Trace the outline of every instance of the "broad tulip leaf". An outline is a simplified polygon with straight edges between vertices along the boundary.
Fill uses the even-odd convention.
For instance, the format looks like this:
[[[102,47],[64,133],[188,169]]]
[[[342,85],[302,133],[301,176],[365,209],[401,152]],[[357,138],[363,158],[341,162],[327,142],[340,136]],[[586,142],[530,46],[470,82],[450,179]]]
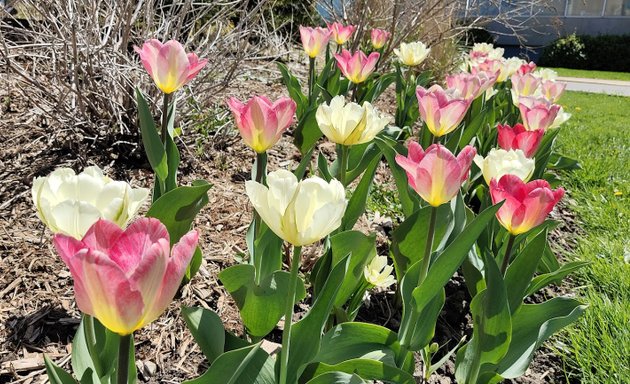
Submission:
[[[362,174],[372,162],[375,157],[380,155],[381,151],[375,143],[373,141],[366,143],[349,147],[347,181],[350,183]]]
[[[322,363],[316,363],[308,367],[308,371],[305,371],[304,376],[309,377],[316,377],[327,372],[343,372],[355,374],[366,380],[379,380],[387,383],[400,384],[414,384],[415,380],[411,374],[393,366],[384,363],[380,361],[369,359],[350,359],[335,365],[330,365]]]
[[[294,143],[302,155],[305,155],[317,142],[323,135],[320,129],[315,116],[317,107],[309,107],[305,112],[303,117],[299,121],[294,131]]]
[[[196,342],[199,346],[210,364],[224,351],[225,337],[225,332],[222,321],[216,313],[212,311],[197,307],[183,307],[181,313]]]
[[[446,284],[465,259],[476,240],[489,223],[493,220],[495,215],[501,204],[500,203],[486,209],[482,212],[465,227],[461,234],[454,239],[439,255],[429,269],[427,277],[420,286],[414,289],[413,294],[417,307],[417,311],[421,311],[437,294]]]
[[[290,273],[285,271],[277,271],[263,279],[260,285],[255,284],[255,266],[242,264],[229,267],[219,273],[219,278],[226,289],[234,299],[239,309],[242,320],[250,335],[257,337],[263,337],[273,330],[284,313],[286,308],[287,294],[289,287]],[[305,289],[302,280],[298,279],[295,301],[296,303],[303,299],[306,295]]]
[[[547,169],[560,170],[574,170],[582,168],[578,161],[578,160],[553,152],[552,152],[550,156],[549,161],[547,165]]]
[[[388,73],[378,76],[373,82],[371,87],[367,91],[360,101],[362,105],[362,103],[366,101],[373,103],[391,84],[395,82],[396,78],[396,73],[392,72],[393,73]]]
[[[53,362],[44,354],[44,361],[47,374],[49,380],[51,384],[76,384],[77,382],[70,374],[60,367]]]
[[[380,162],[380,156],[378,156],[373,158],[373,159],[364,173],[360,181],[349,200],[346,210],[342,219],[341,229],[345,230],[350,230],[365,211],[368,195],[373,182],[374,176],[377,168]]]
[[[586,310],[586,306],[576,300],[563,297],[556,297],[541,304],[523,304],[513,316],[513,331],[512,340],[507,353],[499,363],[496,371],[505,378],[514,378],[524,374],[532,359],[536,349],[540,347],[545,340],[554,333],[572,323]]]
[[[351,258],[347,257],[334,267],[329,275],[327,280],[309,312],[301,320],[294,324],[291,330],[291,342],[289,352],[287,370],[287,382],[294,383],[303,371],[306,365],[310,363],[320,350],[321,339],[323,330],[332,308],[339,289],[348,270],[350,259]]]
[[[143,144],[148,160],[158,179],[164,182],[168,175],[167,155],[165,151],[163,143],[156,128],[151,112],[143,95],[139,89],[136,89],[136,95],[138,107],[138,112],[139,122]]]
[[[512,315],[519,308],[522,303],[529,285],[537,269],[538,264],[547,246],[547,229],[542,229],[536,237],[528,243],[525,247],[513,260],[506,271],[505,278],[505,283],[508,294],[508,301]]]
[[[532,280],[530,285],[527,290],[525,295],[528,296],[538,291],[544,287],[552,283],[557,282],[561,280],[568,275],[573,272],[585,266],[590,264],[590,262],[584,261],[573,261],[575,262],[570,262],[563,265],[555,271],[537,276]]]
[[[361,377],[355,374],[350,374],[343,372],[327,372],[312,379],[307,382],[307,384],[362,384],[366,383]]]
[[[289,72],[288,68],[282,63],[278,62],[277,66],[282,76],[283,82],[287,88],[290,97],[295,101],[297,106],[296,114],[299,120],[300,119],[308,102],[307,97],[303,94],[299,80]]]
[[[374,234],[367,236],[358,231],[345,231],[331,237],[332,260],[331,264],[333,268],[338,264],[344,261],[348,255],[349,259],[348,270],[338,290],[334,304],[337,308],[343,306],[363,279],[364,268],[368,261],[372,259],[376,254],[376,237]]]
[[[297,178],[298,180],[302,180],[307,170],[311,165],[311,160],[313,152],[315,148],[314,144],[307,152],[308,153],[303,154],[301,159],[298,165],[294,171],[293,172]]]
[[[333,177],[330,170],[329,169],[328,163],[323,153],[319,151],[317,162],[318,166],[319,176],[328,182],[330,182],[333,178]]]
[[[546,133],[543,137],[540,145],[536,152],[534,157],[535,161],[535,168],[531,178],[531,180],[541,179],[543,177],[553,150],[553,146],[556,138],[560,130],[556,130],[558,129]]]
[[[467,345],[458,352],[456,363],[456,378],[459,383],[476,383],[480,373],[480,368],[485,364],[496,364],[504,357],[508,350],[512,337],[512,324],[506,289],[503,278],[494,258],[489,256],[485,258],[486,284],[487,288],[474,297],[470,306],[473,319],[473,336]]]
[[[224,353],[217,358],[203,375],[195,379],[183,383],[190,384],[272,384],[275,382],[268,379],[262,382],[258,378],[265,369],[268,355],[261,349],[259,343],[249,346]]]
[[[253,260],[256,267],[256,281],[259,285],[263,279],[267,278],[275,272],[282,269],[282,260],[283,254],[282,250],[283,240],[280,238],[261,220],[261,230],[262,234],[255,240],[254,247],[255,255],[259,256],[258,260]]]

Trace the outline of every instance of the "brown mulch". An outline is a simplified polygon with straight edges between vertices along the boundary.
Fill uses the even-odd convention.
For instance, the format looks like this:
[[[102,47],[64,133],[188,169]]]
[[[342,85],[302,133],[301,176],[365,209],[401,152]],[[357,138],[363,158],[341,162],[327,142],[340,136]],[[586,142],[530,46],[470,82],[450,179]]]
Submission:
[[[83,138],[77,130],[56,124],[34,105],[20,96],[17,83],[0,72],[0,141],[4,144],[0,149],[0,383],[38,383],[47,381],[43,364],[43,353],[70,371],[71,340],[81,317],[74,300],[71,276],[51,246],[51,234],[36,217],[30,194],[32,179],[49,173],[58,166],[72,167],[78,172],[87,165],[98,164],[113,178],[129,181],[132,185],[148,187],[153,179],[147,163],[128,160],[141,149],[130,148],[132,156],[121,157],[119,147],[102,148],[97,140]],[[163,316],[135,334],[140,381],[174,383],[200,376],[208,366],[179,314],[180,306],[199,306],[211,309],[219,314],[228,330],[242,335],[243,329],[236,306],[217,280],[218,272],[235,263],[235,257],[246,253],[245,236],[252,210],[244,193],[244,181],[249,179],[253,156],[251,151],[234,135],[197,144],[194,132],[186,132],[179,144],[183,160],[180,169],[180,184],[185,185],[196,179],[205,179],[213,185],[209,193],[210,201],[197,218],[195,226],[200,232],[204,261],[199,273],[182,291]],[[254,94],[265,94],[273,98],[287,94],[271,62],[249,62],[241,75],[224,94],[217,96],[217,104],[229,95],[243,99]],[[460,279],[455,278],[447,288],[449,300],[441,317],[437,337],[457,339],[469,332],[468,304],[470,300]],[[359,316],[381,324],[396,328],[401,315],[393,309],[391,292],[377,292],[371,295],[370,308]],[[555,382],[562,373],[558,362],[548,360],[549,350],[539,353],[531,369],[521,383]],[[269,169],[296,166],[299,156],[287,135],[270,152]],[[386,228],[373,222],[373,215],[360,219],[360,230],[377,230],[379,253],[387,254]],[[452,383],[452,361],[436,376],[435,383]],[[565,229],[551,235],[555,243],[565,249],[571,246]],[[377,172],[378,181],[393,183],[383,164]],[[383,111],[393,112],[392,102],[380,101],[376,106]],[[561,216],[572,228],[574,219],[567,210]],[[314,262],[315,250],[307,251],[305,263]],[[291,69],[299,69],[304,76],[304,66],[294,62]],[[383,100],[393,100],[393,92],[389,89]],[[335,152],[325,146],[321,149],[328,155]]]

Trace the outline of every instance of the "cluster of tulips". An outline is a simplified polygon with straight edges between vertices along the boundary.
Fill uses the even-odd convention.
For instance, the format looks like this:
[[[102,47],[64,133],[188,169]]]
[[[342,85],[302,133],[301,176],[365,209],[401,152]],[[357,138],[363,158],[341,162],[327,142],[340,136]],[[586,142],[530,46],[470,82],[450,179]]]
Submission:
[[[390,34],[374,28],[370,44],[353,53],[343,48],[357,28],[334,23],[325,28],[300,27],[301,39],[310,64],[307,92],[285,66],[278,64],[290,96],[274,100],[259,94],[244,102],[232,97],[227,102],[243,140],[255,153],[251,179],[244,187],[255,212],[247,234],[248,258],[222,271],[218,278],[237,304],[246,333],[238,337],[224,330],[219,316],[203,308],[182,308],[181,313],[209,363],[207,372],[189,383],[361,383],[376,380],[393,383],[415,383],[415,371],[426,380],[455,353],[458,383],[495,383],[524,374],[536,350],[551,334],[575,320],[585,309],[578,301],[560,296],[537,304],[524,304],[525,298],[582,266],[581,262],[560,265],[547,244],[547,232],[557,224],[545,218],[565,193],[562,188],[552,189],[557,180],[547,169],[572,168],[576,162],[552,151],[555,128],[568,118],[556,103],[564,88],[551,73],[516,58],[505,59],[501,49],[479,43],[466,55],[461,72],[446,77],[445,88],[438,84],[426,88],[432,76],[418,68],[431,52],[421,41],[396,46],[394,64],[379,61]],[[174,141],[174,93],[192,79],[207,63],[174,41],[149,40],[136,50],[146,70],[164,96],[159,130],[142,93],[137,91],[139,125],[147,157],[156,175],[146,218],[133,219],[150,191],[107,178],[98,167],[89,167],[79,174],[65,168],[33,181],[33,198],[40,218],[54,234],[54,246],[72,274],[77,305],[84,315],[71,349],[74,377],[46,358],[46,368],[52,383],[97,382],[118,384],[136,381],[132,333],[158,318],[172,300],[181,284],[189,283],[203,259],[192,220],[208,201],[209,184],[202,180],[178,187],[177,170],[180,157]],[[390,167],[404,216],[391,235],[388,254],[378,255],[374,235],[352,229],[364,212],[377,167],[384,159]],[[432,342],[437,320],[445,301],[444,287],[458,270],[463,274],[471,300],[473,335],[446,352]],[[399,329],[355,321],[370,289],[395,289],[395,310],[400,312]],[[303,158],[296,168],[267,171],[267,152],[294,125],[291,135]],[[396,85],[396,114],[393,122],[372,105],[391,84]],[[301,248],[316,243],[321,254],[314,266],[301,277]],[[261,348],[261,340],[279,326],[282,330],[282,345],[271,355]],[[323,137],[336,144],[337,156],[332,163],[316,148]],[[293,306],[306,299],[310,309],[296,321]]]

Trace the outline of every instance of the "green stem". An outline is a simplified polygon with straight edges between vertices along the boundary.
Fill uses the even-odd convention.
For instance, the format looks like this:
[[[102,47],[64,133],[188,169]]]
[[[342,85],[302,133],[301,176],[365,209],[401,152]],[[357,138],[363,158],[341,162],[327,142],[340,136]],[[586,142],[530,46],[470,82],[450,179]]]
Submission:
[[[358,103],[358,95],[360,83],[356,84],[353,83],[351,99],[352,102]]]
[[[165,93],[163,99],[162,115],[161,132],[162,141],[165,149],[167,145],[168,125],[168,116],[169,106],[171,101],[172,95]]]
[[[93,358],[100,352],[96,350],[97,344],[95,331],[94,326],[94,317],[84,314],[83,316],[84,332],[86,336],[86,340],[88,344],[88,350],[92,360],[95,366],[96,373],[99,374],[102,372],[102,369],[99,358]]]
[[[309,56],[309,71],[308,90],[308,94],[309,106],[313,104],[314,101],[313,98],[315,82],[315,58],[310,58]]]
[[[254,180],[259,183],[265,185],[266,183],[267,154],[266,152],[265,152],[261,153],[256,153],[255,168]],[[254,246],[253,255],[252,255],[255,267],[255,276],[256,284],[260,284],[262,276],[261,272],[262,270],[262,254],[257,254]],[[260,216],[256,210],[254,210],[254,241],[259,238],[261,234],[262,220]]]
[[[434,237],[437,215],[437,207],[432,206],[431,211],[431,215],[429,224],[429,228],[427,238],[424,254],[422,261],[420,273],[418,283],[419,287],[427,276],[430,262],[433,245]]]
[[[340,154],[339,173],[339,180],[344,187],[348,186],[347,185],[347,181],[346,179],[347,175],[349,147],[340,143],[340,149],[339,156]]]
[[[509,237],[504,257],[502,263],[501,270],[501,274],[504,275],[508,267],[515,238],[515,236],[511,234],[510,233]]]
[[[284,320],[284,327],[282,337],[281,361],[280,372],[280,379],[279,384],[287,384],[287,370],[289,354],[293,311],[300,260],[301,247],[295,246],[293,249],[293,255],[290,268],[290,273],[289,290],[288,294]],[[287,247],[287,259],[290,248],[291,247]]]
[[[129,359],[131,343],[133,334],[128,335],[121,335],[120,338],[119,350],[118,359],[117,380],[117,384],[128,384],[128,377]]]

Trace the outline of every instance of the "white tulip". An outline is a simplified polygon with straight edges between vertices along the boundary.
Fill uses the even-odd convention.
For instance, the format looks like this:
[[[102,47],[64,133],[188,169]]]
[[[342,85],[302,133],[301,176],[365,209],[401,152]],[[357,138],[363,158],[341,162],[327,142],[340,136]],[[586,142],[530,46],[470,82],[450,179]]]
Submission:
[[[402,63],[408,66],[416,66],[422,63],[427,57],[430,52],[430,48],[428,48],[424,43],[417,41],[418,42],[406,43],[401,43],[399,48],[394,49],[394,53],[399,59]]]
[[[393,284],[396,280],[392,274],[393,270],[392,266],[387,264],[387,256],[375,256],[370,262],[364,269],[364,276],[367,282],[374,286],[384,288],[388,287]]]
[[[494,48],[493,44],[485,43],[474,43],[472,50],[473,53],[479,53],[485,56],[490,59],[496,60],[502,58],[504,53],[504,48]]]
[[[541,68],[534,72],[533,73],[534,76],[538,77],[543,80],[549,80],[554,81],[556,80],[558,76],[557,72],[551,69],[547,68]]]
[[[527,64],[527,61],[524,60],[517,57],[511,57],[503,60],[503,69],[501,72],[500,76],[504,82],[505,81],[513,75],[519,70],[522,65]]]
[[[339,227],[347,205],[344,188],[340,182],[334,179],[329,183],[318,177],[314,176],[299,182],[294,174],[286,170],[281,169],[270,173],[267,177],[268,187],[251,180],[246,182],[246,192],[254,207],[262,219],[276,235],[295,246],[301,246],[311,244],[323,238]]]
[[[369,102],[365,102],[360,106],[354,102],[346,103],[344,97],[340,95],[333,98],[329,104],[324,103],[318,107],[316,114],[316,119],[320,129],[330,141],[347,146],[355,145],[370,142],[380,132],[385,128],[389,121],[387,117],[381,117]]]
[[[549,127],[548,129],[553,129],[558,128],[567,121],[571,118],[572,114],[565,112],[563,108],[561,106],[556,117],[553,122]]]
[[[511,150],[498,149],[492,148],[485,159],[480,155],[476,155],[474,159],[475,163],[480,169],[488,186],[493,178],[499,180],[504,174],[511,174],[518,177],[525,182],[529,180],[533,173],[535,165],[535,161],[526,157],[523,151],[519,149]]]
[[[61,233],[78,239],[82,238],[90,227],[100,218],[104,218],[114,222],[122,228],[133,218],[149,194],[149,190],[145,188],[132,188],[127,182],[115,181],[104,175],[101,169],[96,166],[90,166],[77,176],[71,168],[58,168],[46,177],[38,177],[33,180],[32,197],[36,207],[38,217],[55,233]]]

